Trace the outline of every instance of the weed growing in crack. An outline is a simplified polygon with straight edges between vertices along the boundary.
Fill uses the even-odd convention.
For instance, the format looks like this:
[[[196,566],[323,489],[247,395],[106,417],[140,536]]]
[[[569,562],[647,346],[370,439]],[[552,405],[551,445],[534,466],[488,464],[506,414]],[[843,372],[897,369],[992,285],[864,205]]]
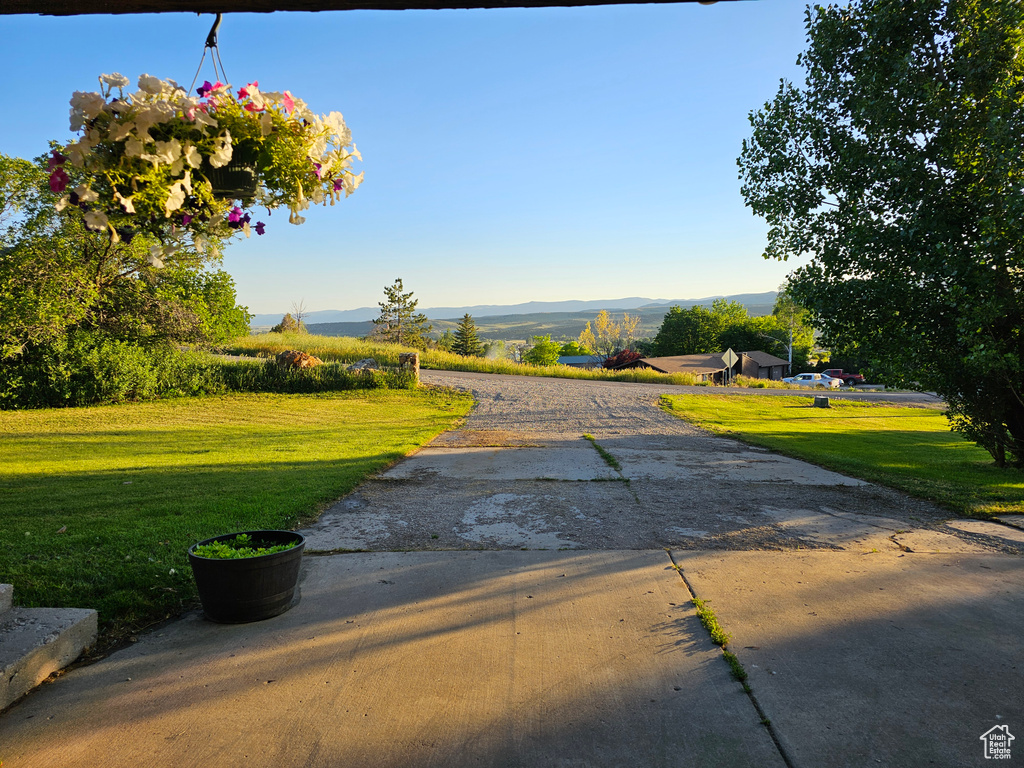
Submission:
[[[731,638],[719,624],[717,618],[704,600],[695,597],[691,600],[696,609],[697,614],[703,626],[709,631],[712,640],[716,645],[725,646]]]
[[[591,442],[594,447],[608,465],[617,471],[621,471],[621,466],[617,460],[604,448],[599,444],[597,442],[593,435],[589,434],[584,434],[583,437]]]
[[[734,654],[727,650],[723,650],[723,656],[729,665],[734,679],[744,684],[744,689],[748,691],[749,687],[745,682],[748,676],[747,672]]]

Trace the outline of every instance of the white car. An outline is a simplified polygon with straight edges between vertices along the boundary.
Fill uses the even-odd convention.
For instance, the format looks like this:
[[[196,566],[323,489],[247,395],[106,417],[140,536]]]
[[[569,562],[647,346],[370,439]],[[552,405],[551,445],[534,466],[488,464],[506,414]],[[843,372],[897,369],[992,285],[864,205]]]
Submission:
[[[843,381],[837,378],[833,378],[827,375],[819,373],[802,373],[795,376],[784,378],[782,382],[801,386],[814,387],[821,386],[825,388],[837,389],[843,385]]]

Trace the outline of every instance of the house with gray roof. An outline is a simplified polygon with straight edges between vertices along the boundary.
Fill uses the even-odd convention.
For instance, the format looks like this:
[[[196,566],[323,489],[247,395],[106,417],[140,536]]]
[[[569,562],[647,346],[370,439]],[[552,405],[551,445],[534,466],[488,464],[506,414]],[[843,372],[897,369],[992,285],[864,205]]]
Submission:
[[[788,362],[784,360],[760,351],[738,353],[736,362],[730,367],[723,358],[728,352],[703,354],[644,358],[623,365],[619,368],[647,368],[663,373],[684,373],[694,375],[698,381],[719,384],[727,383],[733,376],[740,374],[754,378],[780,380],[787,375]]]
[[[559,364],[577,368],[590,369],[601,368],[606,358],[604,355],[578,355],[576,356],[560,356],[557,362]]]

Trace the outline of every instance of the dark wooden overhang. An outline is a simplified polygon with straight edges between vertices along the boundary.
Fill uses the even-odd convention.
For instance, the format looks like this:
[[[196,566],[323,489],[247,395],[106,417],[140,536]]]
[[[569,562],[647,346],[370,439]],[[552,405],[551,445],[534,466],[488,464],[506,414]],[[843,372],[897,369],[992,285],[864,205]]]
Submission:
[[[353,1],[339,0],[0,0],[0,14],[25,14],[58,15],[166,13],[171,12],[221,13],[293,11],[394,10],[426,10],[492,8],[561,7],[621,4],[642,4],[631,0],[360,0]],[[711,4],[708,0],[643,0],[643,2],[696,2]],[[730,3],[737,0],[723,0]]]

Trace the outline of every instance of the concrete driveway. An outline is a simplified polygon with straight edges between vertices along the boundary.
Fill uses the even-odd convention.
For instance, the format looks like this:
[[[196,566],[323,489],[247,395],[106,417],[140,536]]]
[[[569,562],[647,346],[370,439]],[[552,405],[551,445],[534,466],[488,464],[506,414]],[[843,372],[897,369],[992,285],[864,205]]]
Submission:
[[[939,766],[990,765],[983,750],[1024,732],[1024,530],[980,521],[950,521],[941,510],[887,490],[698,431],[657,408],[657,386],[424,372],[425,381],[473,389],[479,404],[465,424],[343,498],[309,529],[299,602],[284,615],[251,625],[214,625],[195,613],[141,638],[134,646],[48,684],[0,716],[0,758],[5,766],[156,765],[404,767],[425,766]],[[693,610],[693,596],[704,599],[732,638],[729,647],[748,674],[749,691],[738,682]],[[615,461],[612,467],[584,434],[589,434]]]
[[[305,534],[313,550],[496,549],[628,549],[871,548],[897,549],[900,541],[919,541],[919,531],[931,531],[949,516],[941,510],[891,491],[802,462],[708,434],[661,410],[656,403],[665,386],[428,371],[422,372],[426,383],[470,389],[479,403],[461,430],[444,435],[395,467],[370,480],[325,513]],[[980,545],[967,533],[944,529],[947,551]],[[613,457],[619,468],[610,465],[583,435],[589,435]],[[934,401],[927,396],[906,395],[904,400],[927,406]],[[679,390],[706,393],[706,388],[680,386]]]

